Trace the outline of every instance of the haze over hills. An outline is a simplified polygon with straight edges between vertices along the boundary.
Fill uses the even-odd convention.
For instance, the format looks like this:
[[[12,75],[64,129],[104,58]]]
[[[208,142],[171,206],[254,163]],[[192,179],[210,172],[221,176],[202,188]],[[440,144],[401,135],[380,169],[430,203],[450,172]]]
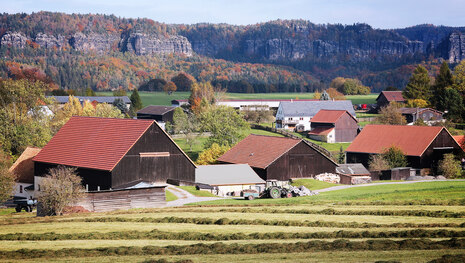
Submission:
[[[149,19],[129,19],[106,15],[84,15],[40,12],[31,14],[0,14],[0,53],[7,61],[22,63],[39,67],[61,86],[72,88],[76,85],[84,85],[80,82],[68,83],[67,78],[73,78],[87,73],[91,75],[85,85],[94,89],[129,88],[155,77],[167,78],[180,71],[185,71],[199,80],[239,81],[245,79],[252,84],[272,85],[275,89],[266,86],[262,92],[283,91],[313,91],[338,76],[357,78],[377,92],[389,85],[403,88],[411,72],[416,64],[424,62],[432,69],[443,59],[454,65],[465,58],[465,27],[422,25],[401,29],[384,30],[374,29],[366,24],[343,25],[337,24],[318,25],[305,20],[279,20],[247,26],[236,26],[224,24],[171,25],[156,22]],[[101,62],[112,57],[146,72],[148,76],[138,76],[135,69],[132,73],[121,68],[118,72],[124,76],[115,76],[118,82],[99,85],[102,80],[110,81],[111,76],[103,77],[97,66],[92,68],[91,57],[102,57]],[[60,73],[60,66],[66,66],[72,71],[77,71],[74,76],[71,72]],[[258,63],[260,69],[251,69],[250,63]],[[37,61],[41,56],[45,62]],[[233,71],[234,66],[240,69]],[[108,67],[116,67],[110,63]],[[255,92],[260,91],[254,86]]]

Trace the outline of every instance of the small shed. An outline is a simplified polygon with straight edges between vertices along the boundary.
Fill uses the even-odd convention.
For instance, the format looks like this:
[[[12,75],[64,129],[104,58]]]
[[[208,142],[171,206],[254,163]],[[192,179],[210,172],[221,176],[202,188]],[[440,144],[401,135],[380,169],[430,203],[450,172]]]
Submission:
[[[77,168],[77,172],[83,179],[83,184],[87,186],[89,191],[117,189],[125,185],[140,181],[145,181],[152,184],[164,184],[169,179],[180,180],[194,182],[195,178],[195,165],[189,158],[163,130],[154,120],[118,119],[112,118],[72,117],[58,132],[40,152],[34,159],[34,172],[36,177],[35,184],[39,190],[40,178],[46,174],[48,169],[63,165]]]
[[[16,181],[14,193],[14,196],[19,197],[28,198],[30,199],[35,198],[34,189],[34,164],[32,160],[41,150],[41,148],[27,147],[20,156],[15,162],[8,170],[16,175]]]
[[[401,108],[399,109],[401,113],[406,119],[407,123],[413,123],[419,119],[421,119],[424,121],[429,122],[433,122],[442,121],[443,119],[443,112],[434,109],[428,108]]]
[[[171,122],[173,121],[173,117],[174,109],[177,107],[169,106],[151,105],[142,109],[137,112],[137,119],[148,119],[155,120],[160,123],[161,122],[165,123],[167,122]]]
[[[338,168],[337,166],[336,168],[336,172],[340,177],[340,183],[343,184],[347,184],[351,185],[358,184],[371,183],[371,173],[360,163],[352,163],[350,164],[339,164]]]
[[[309,133],[308,132],[308,137],[315,140],[322,141],[330,143],[343,142],[350,142],[357,136],[358,130],[358,122],[348,111],[344,110],[320,110],[311,120],[311,129]]]
[[[219,163],[240,164],[247,164],[264,180],[274,179],[280,181],[285,181],[296,178],[311,178],[318,174],[327,172],[334,173],[337,165],[332,159],[304,140],[298,139],[258,135],[251,134],[232,148],[218,159]]]
[[[264,191],[265,185],[265,181],[259,177],[249,165],[245,164],[221,164],[219,165],[208,165],[198,166],[196,170],[196,183],[205,185],[209,185],[213,187],[212,192],[220,196],[237,196],[240,191],[247,189],[254,189],[260,192]]]
[[[378,109],[385,107],[391,103],[394,102],[401,103],[405,103],[405,99],[403,98],[402,91],[382,91],[379,95],[376,100]]]
[[[382,153],[386,149],[395,146],[401,149],[405,154],[410,167],[420,169],[428,169],[431,172],[435,173],[439,160],[442,160],[444,154],[449,153],[459,154],[463,151],[460,146],[445,127],[431,126],[417,126],[395,125],[366,125],[353,142],[346,150],[346,155],[347,163],[361,163],[368,167],[370,156]],[[428,173],[424,170],[422,174]]]

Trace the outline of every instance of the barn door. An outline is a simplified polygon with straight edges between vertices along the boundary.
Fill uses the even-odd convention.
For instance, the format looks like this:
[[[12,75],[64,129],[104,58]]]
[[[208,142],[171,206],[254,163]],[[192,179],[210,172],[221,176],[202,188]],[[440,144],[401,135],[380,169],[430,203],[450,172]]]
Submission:
[[[312,171],[313,163],[312,165],[311,161],[313,158],[313,154],[290,154],[289,157],[289,170],[290,178],[307,178],[312,177]]]

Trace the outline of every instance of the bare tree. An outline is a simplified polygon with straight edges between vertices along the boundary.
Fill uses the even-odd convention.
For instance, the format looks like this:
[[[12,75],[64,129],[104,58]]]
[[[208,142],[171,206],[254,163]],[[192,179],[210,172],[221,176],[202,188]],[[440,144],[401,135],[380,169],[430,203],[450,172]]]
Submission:
[[[43,215],[61,215],[65,207],[75,203],[85,196],[85,190],[82,184],[82,179],[76,174],[76,170],[77,169],[63,166],[59,166],[56,168],[52,168],[41,182],[41,190],[39,198],[39,201],[43,210]]]

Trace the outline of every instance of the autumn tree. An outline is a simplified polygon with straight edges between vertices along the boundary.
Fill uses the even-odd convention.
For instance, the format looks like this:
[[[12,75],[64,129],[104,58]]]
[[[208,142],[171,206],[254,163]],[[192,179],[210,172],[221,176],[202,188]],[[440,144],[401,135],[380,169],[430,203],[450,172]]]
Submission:
[[[0,151],[0,204],[1,204],[10,198],[13,192],[16,178],[14,174],[8,170],[11,164],[11,162],[3,152],[4,151]]]
[[[232,107],[222,106],[216,106],[200,115],[200,120],[203,130],[211,133],[211,136],[207,140],[205,146],[210,147],[213,143],[217,143],[219,145],[227,145],[231,146],[234,145],[246,136],[247,132],[250,128],[248,123],[243,118],[241,114]]]
[[[96,95],[95,91],[90,88],[86,88],[85,92],[85,96],[96,96]]]
[[[338,100],[344,100],[346,99],[344,95],[340,92],[333,88],[330,88],[326,90],[327,93],[331,99]]]
[[[227,145],[225,145],[221,146],[214,142],[211,146],[200,153],[196,162],[196,164],[201,165],[217,164],[217,159],[229,150],[231,148]]]
[[[404,125],[406,124],[406,120],[404,116],[401,113],[399,109],[399,104],[398,106],[396,103],[392,103],[387,106],[380,109],[378,117],[377,116],[375,121],[378,123],[382,124],[393,125]]]
[[[186,143],[189,147],[190,151],[192,151],[192,147],[197,141],[197,137],[195,133],[198,131],[198,127],[199,125],[195,115],[185,113],[181,107],[177,107],[174,111],[173,116],[173,121],[172,126],[175,133],[184,135]]]
[[[406,167],[408,164],[406,156],[402,150],[399,147],[395,146],[391,146],[383,151],[381,155],[391,169],[393,168],[400,167]]]
[[[215,91],[213,87],[210,82],[203,82],[201,83],[193,83],[191,90],[191,94],[189,98],[189,104],[192,111],[196,114],[198,114],[208,109],[209,106],[215,103],[216,98],[215,95]]]
[[[348,78],[336,77],[338,78],[333,79],[331,83],[330,84],[330,88],[333,88],[345,95],[363,95],[370,94],[371,90],[369,87],[363,85],[360,80],[356,79]]]
[[[407,99],[421,99],[427,101],[429,101],[431,97],[431,93],[430,84],[431,80],[429,76],[426,68],[421,65],[419,65],[414,71],[408,82],[404,91],[403,92],[403,96]]]
[[[122,88],[119,88],[113,91],[113,96],[121,97],[122,96],[127,96],[127,92]]]
[[[245,120],[249,122],[258,124],[272,121],[273,117],[273,112],[267,108],[262,106],[263,105],[251,105],[242,110],[242,114],[243,114]]]
[[[171,81],[175,84],[179,91],[189,91],[195,81],[195,78],[192,76],[184,72],[182,72],[172,78]]]
[[[173,81],[170,81],[166,83],[163,87],[164,92],[165,92],[170,95],[177,90],[177,86],[176,85]]]
[[[74,204],[85,196],[85,189],[82,184],[82,178],[76,174],[76,168],[72,168],[63,166],[57,166],[59,167],[50,169],[43,179],[41,181],[41,191],[38,199],[44,215],[62,215],[64,208]]]

